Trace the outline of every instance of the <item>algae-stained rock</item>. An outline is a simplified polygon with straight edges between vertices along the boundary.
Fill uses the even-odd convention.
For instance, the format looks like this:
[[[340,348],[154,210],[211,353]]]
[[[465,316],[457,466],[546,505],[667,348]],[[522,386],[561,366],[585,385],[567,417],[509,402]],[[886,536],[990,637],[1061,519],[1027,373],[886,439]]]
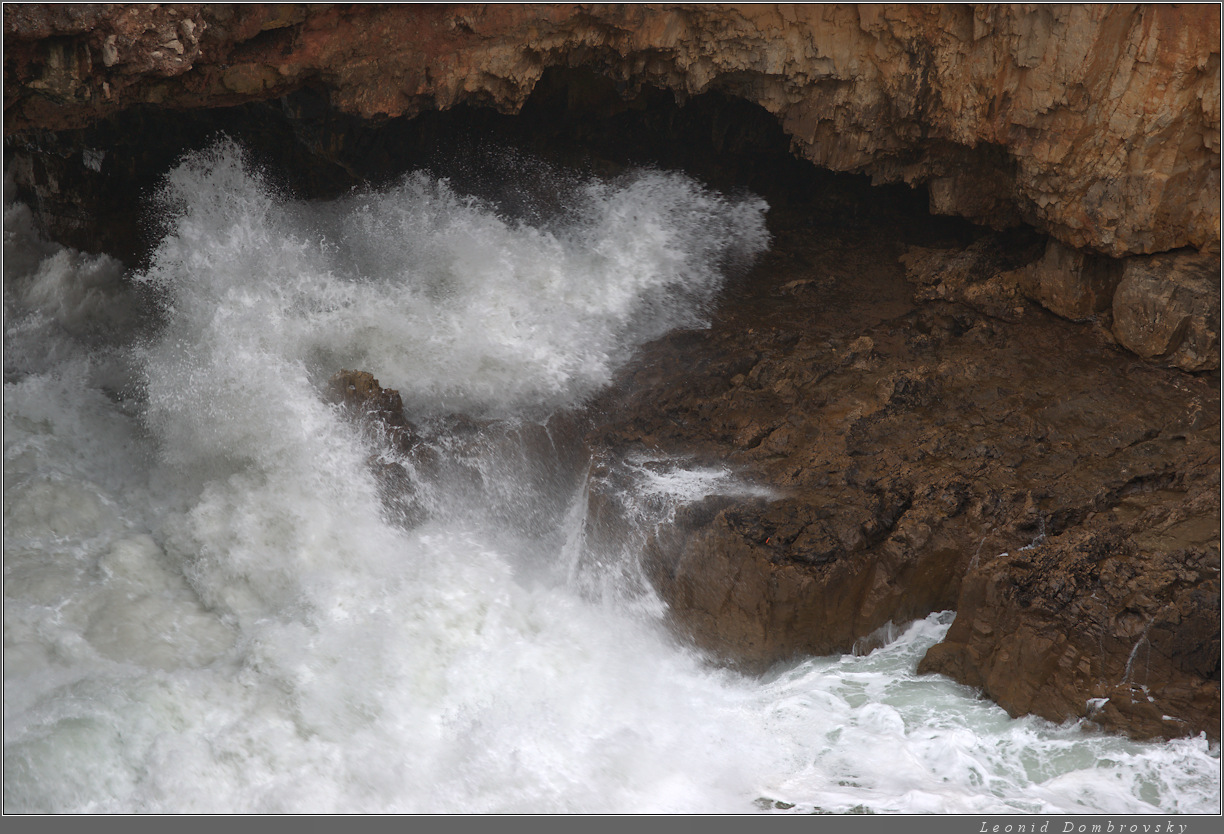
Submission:
[[[1191,250],[1128,259],[1113,300],[1114,334],[1123,345],[1143,357],[1160,360],[1187,371],[1215,370],[1219,368],[1220,259],[1218,254],[1202,254]]]

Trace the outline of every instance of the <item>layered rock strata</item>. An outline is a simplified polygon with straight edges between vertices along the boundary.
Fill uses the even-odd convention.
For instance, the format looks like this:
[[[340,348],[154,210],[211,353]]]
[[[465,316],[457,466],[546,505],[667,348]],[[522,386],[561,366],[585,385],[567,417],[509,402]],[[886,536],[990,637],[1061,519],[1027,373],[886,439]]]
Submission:
[[[1213,6],[1123,5],[756,5],[445,5],[11,4],[5,10],[5,134],[82,126],[136,104],[183,110],[273,99],[306,86],[324,92],[333,108],[375,120],[473,102],[513,112],[522,106],[547,68],[586,66],[618,82],[628,97],[645,83],[685,97],[715,90],[759,104],[777,117],[799,155],[832,170],[870,173],[879,182],[926,183],[932,210],[995,225],[1030,223],[1068,245],[1118,257],[1190,247],[1219,250],[1219,9]]]

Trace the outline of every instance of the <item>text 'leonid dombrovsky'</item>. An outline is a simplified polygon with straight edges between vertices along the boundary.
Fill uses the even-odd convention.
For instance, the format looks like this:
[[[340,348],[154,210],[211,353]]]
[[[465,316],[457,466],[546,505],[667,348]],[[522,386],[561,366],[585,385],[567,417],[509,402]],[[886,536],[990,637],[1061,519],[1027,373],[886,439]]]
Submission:
[[[1053,828],[1053,834],[1185,834],[1187,824],[1168,822],[1119,823],[1111,821],[1102,822],[1080,823],[1073,821],[1062,821],[1059,827]],[[991,823],[983,821],[978,834],[1052,834],[1049,821],[1041,823]]]

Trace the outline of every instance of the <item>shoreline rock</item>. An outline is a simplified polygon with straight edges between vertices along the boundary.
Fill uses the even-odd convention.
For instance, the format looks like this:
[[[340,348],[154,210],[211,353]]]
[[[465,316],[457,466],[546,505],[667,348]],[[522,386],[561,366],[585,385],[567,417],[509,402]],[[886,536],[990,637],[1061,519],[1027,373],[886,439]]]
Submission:
[[[647,347],[599,408],[603,416],[588,441],[612,459],[645,453],[729,466],[742,480],[777,494],[774,500],[716,495],[678,512],[675,523],[660,529],[647,546],[647,573],[670,609],[677,631],[715,659],[753,673],[812,654],[848,651],[877,629],[952,607],[959,611],[952,630],[921,667],[981,688],[1015,714],[1035,713],[1056,721],[1090,716],[1107,729],[1143,737],[1205,733],[1218,739],[1219,458],[1219,379],[1146,364],[1123,352],[1098,326],[1059,319],[1018,294],[1022,314],[1004,319],[959,302],[914,299],[899,259],[923,232],[885,214],[856,229],[814,229],[773,213],[774,249],[723,305],[710,330],[677,333]],[[1143,629],[1152,653],[1143,675],[1124,673]],[[935,240],[947,256],[981,264],[981,240],[960,246]],[[1015,601],[1020,586],[1031,588],[1025,605]]]
[[[385,512],[398,523],[410,528],[421,523],[427,514],[418,489],[407,467],[398,459],[419,461],[423,453],[418,432],[405,416],[401,397],[397,390],[382,388],[372,374],[362,371],[340,370],[329,379],[324,391],[325,397],[343,410],[345,414],[359,426],[374,452],[367,458],[367,464],[376,479]]]
[[[763,136],[818,166],[926,189],[929,209],[996,227],[996,235],[921,219],[909,206],[842,192],[830,179],[797,178],[803,210],[770,213],[777,246],[729,295],[710,330],[675,333],[648,347],[598,404],[587,443],[610,459],[641,452],[724,463],[779,498],[715,497],[687,508],[648,543],[647,573],[671,608],[679,631],[724,661],[757,670],[804,654],[845,650],[882,627],[955,605],[962,614],[923,666],[981,687],[1015,713],[1087,719],[1140,737],[1219,732],[1219,319],[1219,8],[1165,6],[511,6],[5,5],[6,163],[40,217],[87,237],[103,216],[125,221],[109,242],[139,257],[140,195],[187,143],[231,123],[243,124],[318,197],[395,169],[407,117],[457,113],[411,141],[459,136],[493,112],[533,111],[532,129],[573,118],[570,142],[592,144],[621,116],[641,117],[627,129],[726,158],[754,171]],[[339,392],[369,394],[381,430],[417,450],[400,408],[372,377]],[[379,475],[393,512],[414,513],[402,464]],[[794,169],[761,163],[774,184]],[[538,428],[523,445],[552,440]]]
[[[1159,487],[1137,485],[1110,509],[1093,513],[1081,526],[1012,553],[1004,553],[973,566],[963,580],[956,618],[944,641],[927,651],[918,672],[943,674],[979,688],[1013,715],[1035,713],[1056,722],[1079,716],[1107,729],[1142,739],[1206,733],[1210,740],[1220,740],[1219,694],[1219,471],[1196,484],[1198,470]],[[1208,472],[1218,449],[1196,437],[1205,458],[1202,468]]]

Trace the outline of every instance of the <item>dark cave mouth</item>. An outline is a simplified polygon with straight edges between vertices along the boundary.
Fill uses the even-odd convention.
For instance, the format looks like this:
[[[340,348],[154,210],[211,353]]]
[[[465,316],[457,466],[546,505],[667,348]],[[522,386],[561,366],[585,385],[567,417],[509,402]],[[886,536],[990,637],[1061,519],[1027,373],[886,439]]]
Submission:
[[[378,187],[420,168],[449,179],[457,190],[489,200],[512,215],[524,210],[544,185],[528,177],[505,176],[507,159],[535,160],[577,176],[611,177],[636,166],[679,170],[723,193],[755,193],[774,209],[805,214],[808,223],[869,230],[884,224],[916,242],[943,241],[942,245],[965,246],[987,230],[961,218],[931,215],[925,187],[873,184],[868,176],[828,171],[795,156],[778,120],[759,105],[714,91],[680,101],[670,92],[646,85],[626,96],[623,85],[584,68],[547,70],[518,115],[470,104],[377,122],[333,110],[323,92],[308,87],[279,99],[230,107],[181,111],[144,107],[128,109],[85,129],[12,136],[5,141],[5,168],[12,173],[18,199],[30,205],[48,237],[87,252],[106,252],[130,264],[143,264],[159,233],[147,207],[161,179],[185,153],[205,148],[224,133],[241,145],[274,185],[287,195],[306,200],[334,198],[359,187]]]

